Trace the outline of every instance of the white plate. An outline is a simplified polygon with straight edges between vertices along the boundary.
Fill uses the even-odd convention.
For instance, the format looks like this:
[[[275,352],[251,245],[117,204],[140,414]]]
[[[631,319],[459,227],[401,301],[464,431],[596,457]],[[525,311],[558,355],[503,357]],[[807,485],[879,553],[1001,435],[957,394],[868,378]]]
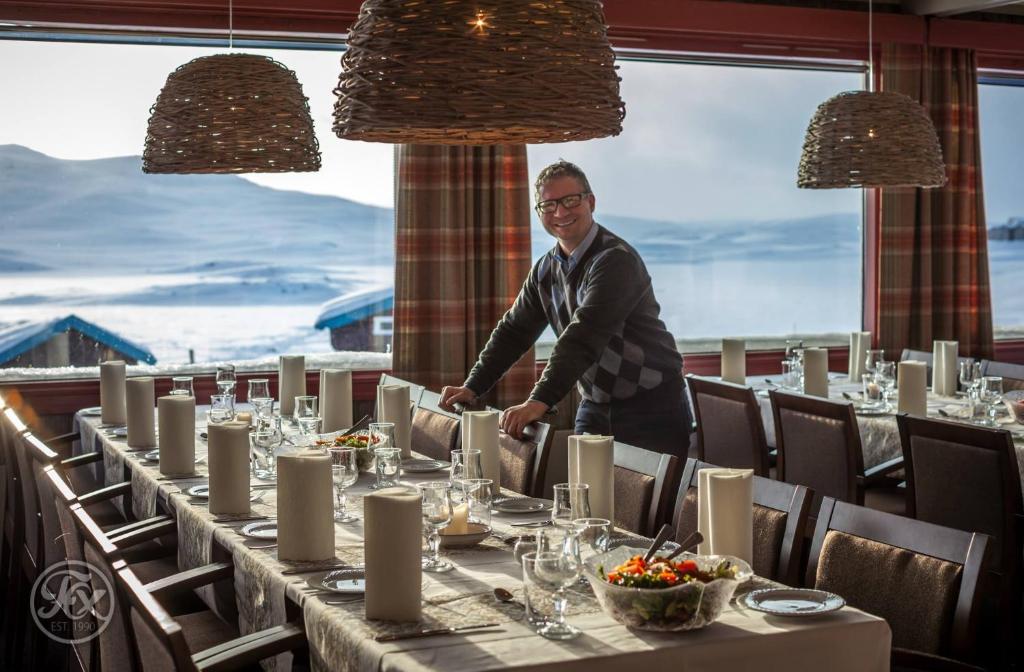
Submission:
[[[207,500],[209,499],[209,484],[192,486],[186,492],[187,494],[196,499]],[[253,502],[262,498],[264,491],[250,491],[250,501]]]
[[[159,450],[157,449],[146,453],[142,456],[144,460],[152,462],[159,462]]]
[[[336,593],[345,594],[361,594],[365,592],[365,570],[361,568],[344,568],[316,574],[310,577],[307,582],[310,587],[319,590],[325,590]]]
[[[504,513],[517,514],[534,513],[552,509],[553,503],[549,500],[540,499],[525,497],[515,497],[497,501],[493,507],[498,511]]]
[[[861,416],[872,417],[892,415],[893,411],[892,407],[882,407],[874,408],[861,406],[859,407],[855,407],[855,413]]]
[[[277,540],[277,525],[276,521],[262,521],[246,525],[241,528],[240,533],[246,537],[264,540]]]
[[[99,416],[103,413],[101,407],[90,407],[79,410],[79,414],[82,416],[91,417],[95,416]]]
[[[751,609],[772,615],[785,616],[809,616],[836,611],[845,606],[845,600],[841,597],[830,592],[808,589],[799,589],[784,588],[780,589],[764,589],[752,591],[743,598],[744,604]]]
[[[450,463],[442,461],[430,459],[421,459],[414,458],[402,460],[401,466],[402,470],[411,474],[418,473],[430,473],[440,471],[450,467]]]

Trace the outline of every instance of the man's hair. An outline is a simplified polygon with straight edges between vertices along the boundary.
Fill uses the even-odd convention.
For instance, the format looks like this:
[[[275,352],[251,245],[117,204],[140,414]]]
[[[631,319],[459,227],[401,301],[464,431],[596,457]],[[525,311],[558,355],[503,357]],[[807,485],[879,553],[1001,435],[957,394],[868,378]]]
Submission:
[[[579,181],[586,192],[592,193],[591,187],[587,178],[583,171],[576,165],[570,162],[560,159],[560,160],[544,168],[539,174],[535,182],[535,201],[538,202],[541,200],[540,196],[543,185],[556,178],[567,176],[575,178]]]

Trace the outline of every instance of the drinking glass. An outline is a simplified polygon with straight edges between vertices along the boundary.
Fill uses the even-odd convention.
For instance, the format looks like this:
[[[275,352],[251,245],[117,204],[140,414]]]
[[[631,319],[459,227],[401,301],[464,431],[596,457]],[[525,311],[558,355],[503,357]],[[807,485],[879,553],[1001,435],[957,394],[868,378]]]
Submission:
[[[209,422],[215,424],[227,422],[233,419],[235,415],[233,394],[215,394],[211,396],[211,408],[207,413]]]
[[[338,522],[348,523],[358,520],[357,516],[346,511],[347,498],[345,493],[346,489],[357,481],[359,474],[357,462],[357,450],[349,447],[330,447],[329,452],[331,459],[335,497],[334,520]]]
[[[787,360],[794,360],[799,358],[804,348],[802,340],[785,340],[785,356]]]
[[[969,397],[976,390],[980,382],[981,377],[981,364],[977,362],[965,361],[960,361],[958,366],[959,368],[959,382],[963,387],[965,392]]]
[[[310,395],[295,396],[294,413],[294,419],[299,427],[300,433],[306,436],[318,433],[320,418],[318,412],[318,397]]]
[[[561,483],[553,485],[554,495],[554,501],[551,516],[554,526],[571,529],[572,521],[579,518],[587,518],[591,516],[589,501],[589,485],[580,483]]]
[[[880,350],[868,350],[865,361],[865,370],[869,373],[875,373],[876,371],[878,362],[884,361],[884,350],[878,349]]]
[[[528,576],[529,580],[554,597],[554,616],[537,629],[538,634],[546,638],[558,640],[566,640],[578,637],[581,631],[565,621],[567,602],[565,590],[578,581],[582,568],[577,548],[575,535],[567,535],[566,542],[560,550],[538,552],[524,556],[524,577]],[[532,555],[531,562],[526,561]]]
[[[786,389],[798,390],[800,382],[797,368],[793,360],[786,359],[781,362],[782,381],[781,386]]]
[[[422,565],[423,571],[434,572],[447,572],[454,568],[450,561],[441,560],[439,531],[451,523],[453,513],[450,495],[451,485],[448,481],[433,481],[418,485],[422,498],[422,513],[424,529],[427,534],[429,556],[423,559]]]
[[[979,399],[984,404],[985,410],[985,420],[982,422],[987,426],[992,427],[997,425],[995,420],[998,406],[1001,402],[1003,387],[1003,379],[999,376],[985,376],[981,378],[979,390]]]
[[[521,554],[518,559],[523,569],[523,601],[525,609],[526,622],[535,630],[547,624],[554,617],[554,605],[547,590],[536,578],[536,569],[537,553],[534,549]]]
[[[169,394],[173,395],[194,396],[193,387],[193,377],[189,376],[177,376],[172,378],[172,387]]]
[[[236,375],[234,365],[226,364],[217,367],[216,376],[216,382],[220,394],[235,394],[236,388]]]
[[[883,401],[882,389],[877,378],[877,374],[871,373],[869,374],[862,374],[862,392],[865,406],[873,408],[876,408],[882,405]]]
[[[877,383],[881,389],[882,397],[882,405],[888,408],[890,398],[895,388],[896,382],[896,363],[892,361],[881,361],[876,364],[876,379]]]
[[[481,450],[453,450],[451,454],[450,481],[453,485],[452,495],[458,504],[462,501],[463,493],[462,482],[467,479],[476,479],[482,477]]]
[[[611,537],[612,525],[610,520],[598,518],[578,518],[572,522],[572,529],[578,538],[578,547],[581,561],[585,561],[594,556],[607,551]]]
[[[468,522],[480,524],[487,528],[491,528],[491,509],[493,498],[492,488],[494,483],[492,479],[471,478],[461,480],[461,488],[463,495],[463,501],[468,504]]]
[[[248,392],[247,397],[248,401],[253,407],[256,415],[265,415],[272,413],[273,399],[269,390],[269,383],[268,379],[250,379],[248,382]]]
[[[376,460],[376,474],[377,480],[375,484],[370,487],[373,489],[380,489],[397,486],[399,477],[401,456],[400,449],[389,447],[383,448],[375,448],[373,452]]]
[[[271,481],[276,480],[276,452],[281,444],[282,435],[279,429],[272,421],[273,419],[260,418],[257,422],[256,430],[250,434],[250,441],[252,449],[253,465],[253,475],[259,479]]]

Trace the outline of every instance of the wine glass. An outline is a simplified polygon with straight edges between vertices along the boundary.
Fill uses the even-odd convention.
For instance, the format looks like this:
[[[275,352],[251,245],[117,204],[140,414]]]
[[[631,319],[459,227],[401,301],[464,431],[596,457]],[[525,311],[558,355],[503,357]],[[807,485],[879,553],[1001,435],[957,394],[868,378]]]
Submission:
[[[256,430],[249,435],[253,454],[253,473],[256,478],[271,481],[276,480],[276,451],[281,444],[282,436],[279,426],[279,418],[257,418]]]
[[[530,554],[524,557],[524,574],[529,573],[530,578],[553,595],[555,608],[553,618],[539,627],[537,631],[543,637],[556,640],[568,640],[579,636],[580,630],[566,622],[565,615],[567,604],[565,590],[578,581],[582,571],[582,565],[577,547],[578,543],[575,535],[566,535],[564,544],[558,550],[537,552],[529,563],[525,560]]]
[[[250,379],[248,382],[248,392],[247,396],[248,402],[252,405],[256,415],[268,415],[272,413],[273,405],[274,401],[269,390],[269,379]]]
[[[883,408],[888,408],[890,397],[895,388],[896,382],[896,363],[891,361],[881,361],[876,364],[876,370],[875,375],[877,383],[881,390]]]
[[[455,568],[448,560],[441,560],[439,531],[451,523],[453,513],[450,495],[451,484],[446,481],[433,481],[419,484],[422,500],[422,513],[424,529],[427,534],[429,556],[423,559],[422,565],[423,571],[434,572],[446,572]]]
[[[346,498],[345,489],[352,485],[357,481],[359,474],[357,462],[357,449],[348,447],[332,447],[328,449],[331,457],[332,473],[335,495],[334,521],[346,523],[358,520],[357,516],[346,511]]]
[[[966,394],[970,397],[977,390],[981,377],[981,363],[964,360],[959,362],[959,382],[963,387]]]
[[[581,560],[585,561],[591,557],[607,551],[611,538],[612,525],[610,520],[599,518],[578,518],[572,522],[572,528],[578,539],[578,544]]]
[[[591,516],[589,501],[589,485],[580,483],[561,483],[553,485],[554,499],[551,518],[554,525],[563,528],[571,528],[572,521],[579,518],[587,518]]]
[[[979,394],[979,399],[985,407],[986,415],[983,424],[990,427],[998,425],[995,420],[998,406],[1001,401],[1003,389],[1003,379],[999,376],[983,376],[980,381]]]
[[[235,394],[236,386],[236,374],[234,365],[230,364],[217,366],[216,375],[216,382],[220,394]]]
[[[176,376],[172,378],[172,387],[170,391],[170,395],[177,395],[194,397],[193,386],[193,378],[190,376]]]
[[[461,488],[464,500],[468,506],[468,522],[479,524],[489,529],[491,525],[491,508],[493,497],[492,489],[493,485],[493,479],[472,478],[461,480]]]
[[[878,362],[884,361],[884,350],[879,349],[877,350],[868,350],[865,359],[865,370],[869,373],[875,374]]]
[[[294,413],[294,418],[299,428],[301,435],[308,436],[318,433],[320,418],[318,412],[318,397],[311,395],[295,396]]]
[[[456,450],[451,452],[450,482],[454,485],[452,494],[457,503],[462,501],[463,489],[461,484],[466,479],[473,479],[480,478],[482,474],[481,451],[468,449]]]

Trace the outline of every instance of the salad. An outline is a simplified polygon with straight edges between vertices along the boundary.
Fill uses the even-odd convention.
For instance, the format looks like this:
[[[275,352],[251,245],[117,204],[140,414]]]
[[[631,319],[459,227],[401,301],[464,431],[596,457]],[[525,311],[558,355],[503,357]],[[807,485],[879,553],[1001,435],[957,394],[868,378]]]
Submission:
[[[603,565],[597,569],[608,583],[626,588],[667,588],[695,581],[708,584],[718,578],[736,579],[738,567],[725,559],[709,571],[701,570],[694,560],[673,561],[657,555],[651,561],[645,561],[641,555],[633,555],[625,562],[616,566],[611,572],[605,573]]]
[[[314,442],[316,446],[326,451],[330,447],[338,447],[357,448],[356,455],[357,466],[360,471],[369,471],[373,468],[374,456],[368,445],[369,441],[368,433],[359,433],[342,435],[333,438],[319,439]]]

